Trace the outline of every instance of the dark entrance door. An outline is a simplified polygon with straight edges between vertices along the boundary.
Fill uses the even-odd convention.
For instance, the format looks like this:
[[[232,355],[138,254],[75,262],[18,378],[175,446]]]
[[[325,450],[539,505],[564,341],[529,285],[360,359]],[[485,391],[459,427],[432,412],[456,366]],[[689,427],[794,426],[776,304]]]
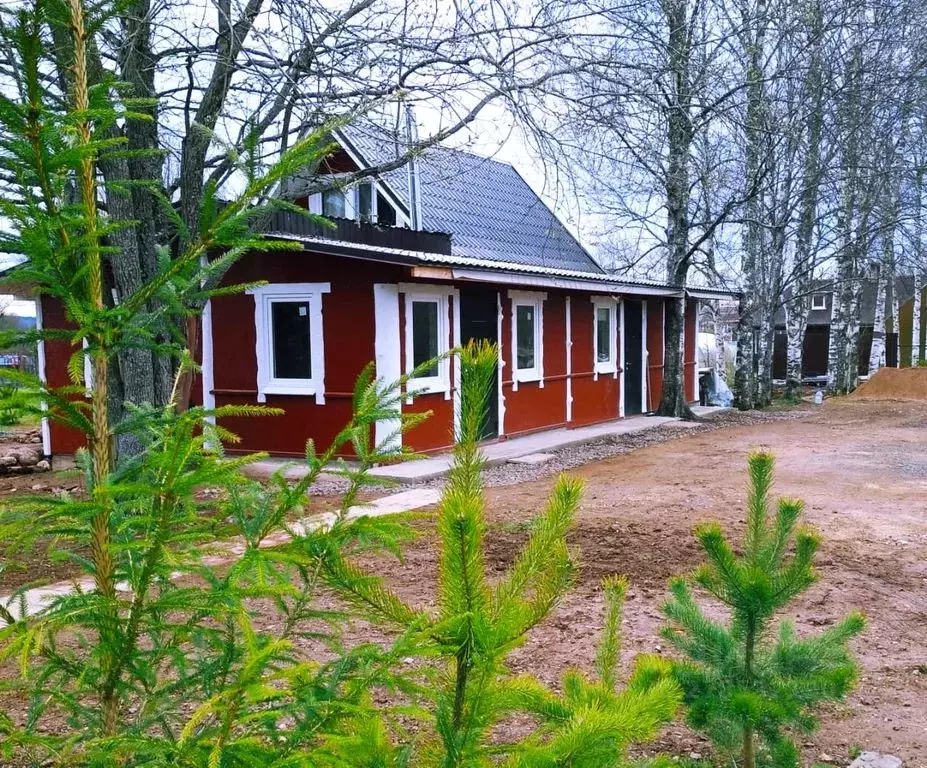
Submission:
[[[642,389],[643,355],[642,302],[633,300],[625,300],[623,316],[624,325],[622,329],[624,349],[624,400],[626,417],[643,413],[642,398],[643,393]]]
[[[486,340],[493,343],[498,343],[498,296],[496,291],[477,288],[460,288],[461,343],[465,344],[471,340]],[[489,397],[482,438],[487,439],[498,437],[498,388],[493,386]]]

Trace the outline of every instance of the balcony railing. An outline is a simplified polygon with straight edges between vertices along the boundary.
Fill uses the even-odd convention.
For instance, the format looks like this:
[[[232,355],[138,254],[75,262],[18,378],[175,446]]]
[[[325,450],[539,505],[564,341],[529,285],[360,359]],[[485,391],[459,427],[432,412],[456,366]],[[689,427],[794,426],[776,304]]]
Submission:
[[[359,223],[353,220],[343,219],[330,219],[331,226],[327,226],[290,211],[275,211],[268,216],[262,227],[263,232],[294,235],[299,237],[316,238],[349,242],[366,246],[398,249],[451,255],[451,236],[445,233],[426,231],[418,231],[405,228],[384,226],[370,223]]]

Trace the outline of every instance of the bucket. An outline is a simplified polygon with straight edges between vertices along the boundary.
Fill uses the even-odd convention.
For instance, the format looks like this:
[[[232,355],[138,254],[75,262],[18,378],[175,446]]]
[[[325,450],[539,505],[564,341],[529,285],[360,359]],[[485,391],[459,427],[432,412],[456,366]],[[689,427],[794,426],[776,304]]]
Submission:
[[[818,390],[814,394],[813,399],[814,405],[820,405],[823,403],[824,395],[823,390]]]

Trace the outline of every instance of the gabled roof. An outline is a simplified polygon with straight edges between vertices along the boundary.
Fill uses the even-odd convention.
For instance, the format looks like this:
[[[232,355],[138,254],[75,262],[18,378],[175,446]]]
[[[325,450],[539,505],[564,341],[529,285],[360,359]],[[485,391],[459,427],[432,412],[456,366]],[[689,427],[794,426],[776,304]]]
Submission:
[[[457,256],[516,265],[562,269],[601,275],[603,270],[510,164],[438,145],[426,149],[417,160],[419,175],[423,229],[449,233],[452,237],[452,253]],[[376,167],[390,162],[405,153],[405,147],[391,131],[368,120],[354,123],[335,132],[335,139],[361,167]],[[408,167],[402,167],[383,174],[378,181],[389,189],[389,196],[408,215],[411,202]]]

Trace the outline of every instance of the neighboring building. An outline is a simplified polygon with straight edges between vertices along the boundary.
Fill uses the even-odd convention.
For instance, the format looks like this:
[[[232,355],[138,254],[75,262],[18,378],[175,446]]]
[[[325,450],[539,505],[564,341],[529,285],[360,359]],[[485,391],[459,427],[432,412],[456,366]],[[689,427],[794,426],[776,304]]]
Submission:
[[[810,382],[824,382],[828,376],[830,332],[835,296],[833,282],[821,280],[816,285],[812,295],[803,347],[802,371],[804,380]],[[885,365],[892,367],[909,365],[911,354],[911,326],[914,284],[914,276],[898,276],[893,287],[887,287],[885,298],[885,318],[891,317],[892,293],[893,289],[899,298],[899,328],[886,335]],[[866,376],[869,372],[869,361],[874,327],[877,285],[873,279],[863,279],[860,284],[861,296],[860,310],[859,375]],[[787,368],[787,342],[785,309],[780,308],[776,315],[773,367],[773,380],[785,381]],[[926,314],[921,321],[927,320]]]
[[[228,284],[268,282],[246,294],[217,297],[210,302],[203,317],[202,401],[208,406],[263,403],[286,410],[286,416],[229,420],[225,425],[242,437],[235,449],[302,456],[307,438],[326,446],[349,419],[354,380],[369,361],[375,361],[376,375],[390,382],[419,364],[471,339],[487,339],[499,345],[500,364],[485,436],[490,439],[606,421],[653,410],[662,397],[665,301],[686,301],[685,380],[687,400],[697,401],[695,350],[698,300],[718,298],[719,292],[682,290],[657,282],[623,280],[605,273],[510,165],[459,151],[435,147],[411,166],[350,186],[307,196],[308,180],[291,181],[284,194],[333,219],[335,228],[326,228],[290,212],[275,215],[266,230],[268,236],[293,241],[292,251],[251,252],[232,267],[225,279]],[[432,411],[432,418],[406,436],[410,448],[429,451],[451,447],[461,391],[457,361],[449,357],[413,382],[423,394],[403,405],[409,412]],[[325,163],[322,172],[336,174],[379,165],[392,156],[393,143],[375,132],[353,127],[334,134],[340,149]],[[69,345],[48,343],[44,355],[50,385],[68,384]],[[69,453],[77,446],[76,435],[53,425],[45,451]],[[46,328],[64,323],[61,308],[43,297],[42,314]],[[389,435],[396,425],[378,424],[378,439]]]

